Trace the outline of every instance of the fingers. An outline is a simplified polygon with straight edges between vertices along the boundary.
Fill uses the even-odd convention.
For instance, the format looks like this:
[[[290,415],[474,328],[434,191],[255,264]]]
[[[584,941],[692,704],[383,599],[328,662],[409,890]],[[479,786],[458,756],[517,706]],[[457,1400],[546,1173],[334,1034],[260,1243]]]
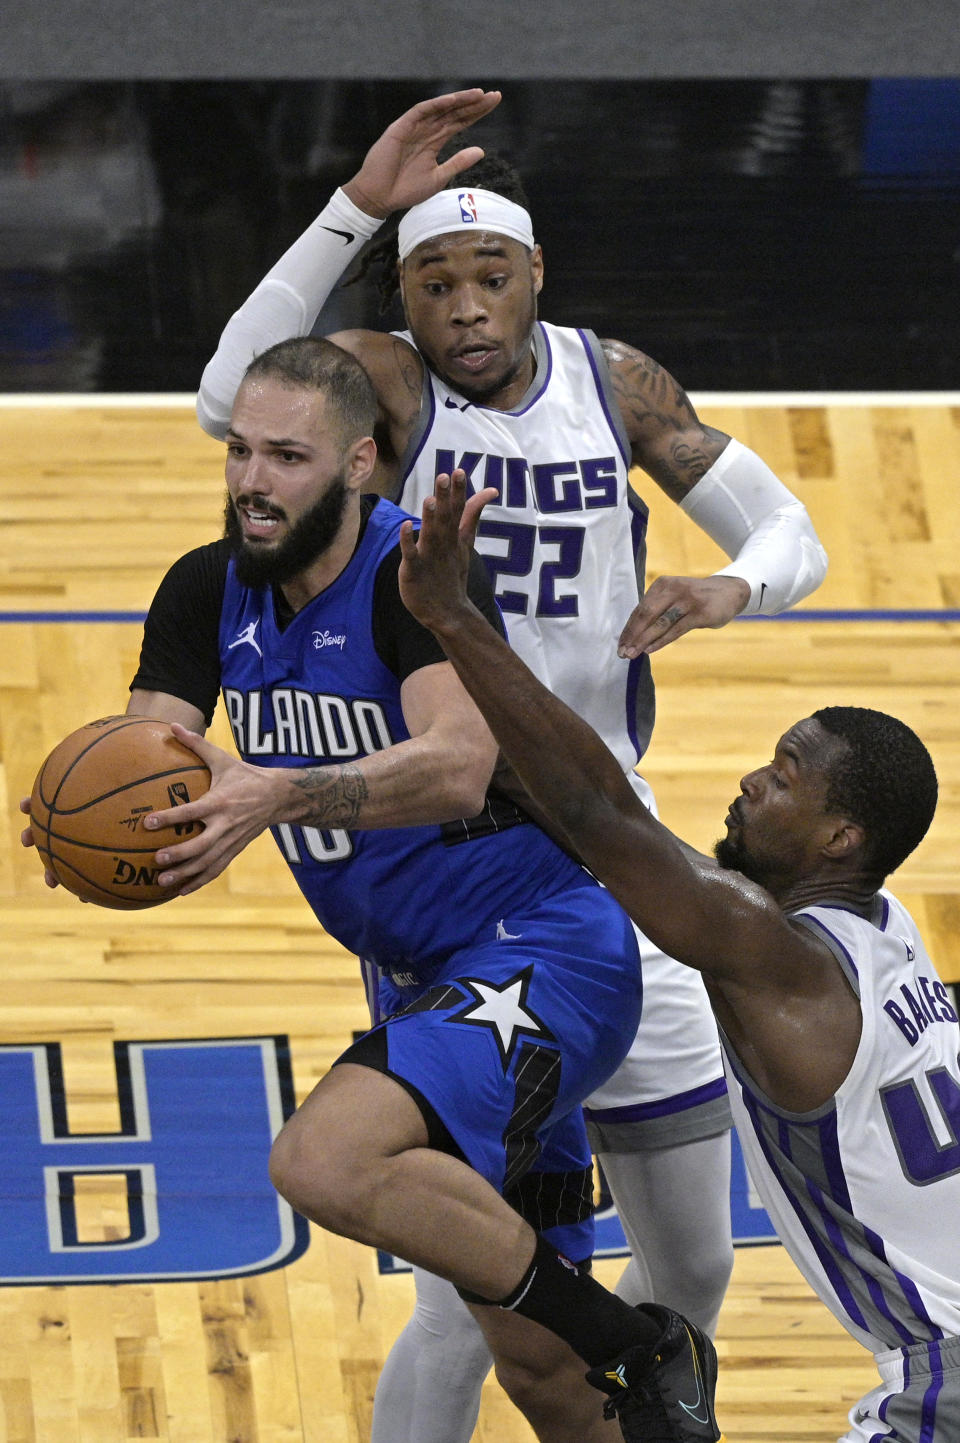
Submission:
[[[484,91],[480,86],[468,89],[444,94],[419,103],[412,108],[408,115],[415,115],[425,120],[440,120],[460,126],[472,124],[491,112],[500,102],[502,95],[499,90]]]
[[[484,157],[485,151],[480,146],[472,146],[459,151],[445,162],[438,166],[438,176],[442,190],[457,175],[476,164]]]
[[[651,654],[661,649],[693,628],[695,623],[679,606],[673,605],[651,613],[640,606],[633,613],[621,636],[618,646],[618,656],[632,660],[644,653]]]

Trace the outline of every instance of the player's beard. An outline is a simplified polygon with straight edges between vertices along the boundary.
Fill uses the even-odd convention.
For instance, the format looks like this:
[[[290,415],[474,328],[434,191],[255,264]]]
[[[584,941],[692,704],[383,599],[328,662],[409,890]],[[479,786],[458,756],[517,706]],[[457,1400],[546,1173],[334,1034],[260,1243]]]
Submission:
[[[765,867],[760,860],[752,856],[743,843],[739,831],[735,839],[729,836],[723,837],[716,842],[713,849],[715,858],[722,869],[738,871],[748,879],[761,885],[766,885],[770,869]]]
[[[254,589],[285,584],[316,561],[330,548],[340,530],[349,493],[342,473],[333,478],[323,496],[293,525],[285,538],[278,544],[252,545],[244,538],[237,510],[228,491],[224,511],[224,535],[234,555],[238,580],[242,585]],[[261,509],[276,515],[283,515],[280,508],[261,502]]]

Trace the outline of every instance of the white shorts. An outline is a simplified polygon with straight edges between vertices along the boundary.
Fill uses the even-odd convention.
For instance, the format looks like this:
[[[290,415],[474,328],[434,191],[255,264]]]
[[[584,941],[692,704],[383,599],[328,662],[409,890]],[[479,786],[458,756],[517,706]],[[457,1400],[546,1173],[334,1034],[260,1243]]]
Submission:
[[[700,974],[665,955],[637,930],[643,976],[643,1008],[640,1026],[628,1055],[615,1073],[586,1102],[584,1108],[592,1150],[631,1152],[697,1140],[729,1129],[731,1122],[716,1022]],[[656,803],[648,783],[636,773],[631,778],[638,796],[656,817]]]

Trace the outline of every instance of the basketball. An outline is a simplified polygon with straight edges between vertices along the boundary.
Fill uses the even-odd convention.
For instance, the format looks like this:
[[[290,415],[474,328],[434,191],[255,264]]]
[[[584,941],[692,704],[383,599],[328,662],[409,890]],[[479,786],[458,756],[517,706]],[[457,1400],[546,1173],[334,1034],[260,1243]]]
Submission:
[[[209,788],[210,774],[203,761],[175,738],[167,722],[133,715],[102,718],[80,727],[57,745],[40,768],[31,794],[30,819],[34,840],[44,864],[67,890],[84,900],[117,909],[141,909],[169,901],[177,892],[158,886],[154,852],[187,836],[199,824],[189,823],[146,833],[141,823],[148,814],[197,799]]]

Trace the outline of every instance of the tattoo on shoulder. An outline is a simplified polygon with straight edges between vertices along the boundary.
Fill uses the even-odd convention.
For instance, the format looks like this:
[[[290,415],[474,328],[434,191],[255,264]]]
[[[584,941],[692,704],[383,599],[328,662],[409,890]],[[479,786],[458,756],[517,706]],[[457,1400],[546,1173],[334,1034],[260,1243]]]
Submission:
[[[316,826],[349,828],[358,824],[359,813],[368,795],[368,787],[363,775],[357,767],[345,765],[337,767],[313,767],[297,771],[292,783],[306,795],[310,812],[298,820],[303,824]]]
[[[611,380],[628,428],[652,424],[656,426],[686,424],[696,419],[694,410],[684,390],[658,362],[641,352],[620,342],[603,340],[601,346],[610,369]]]
[[[602,341],[601,345],[609,366],[613,387],[633,450],[633,462],[644,469],[674,501],[682,500],[714,462],[729,438],[723,433],[701,422],[684,388],[651,357],[619,341]]]
[[[408,344],[399,338],[394,338],[393,345],[397,368],[407,390],[411,396],[415,396],[419,405],[422,387],[422,373],[415,355]]]

